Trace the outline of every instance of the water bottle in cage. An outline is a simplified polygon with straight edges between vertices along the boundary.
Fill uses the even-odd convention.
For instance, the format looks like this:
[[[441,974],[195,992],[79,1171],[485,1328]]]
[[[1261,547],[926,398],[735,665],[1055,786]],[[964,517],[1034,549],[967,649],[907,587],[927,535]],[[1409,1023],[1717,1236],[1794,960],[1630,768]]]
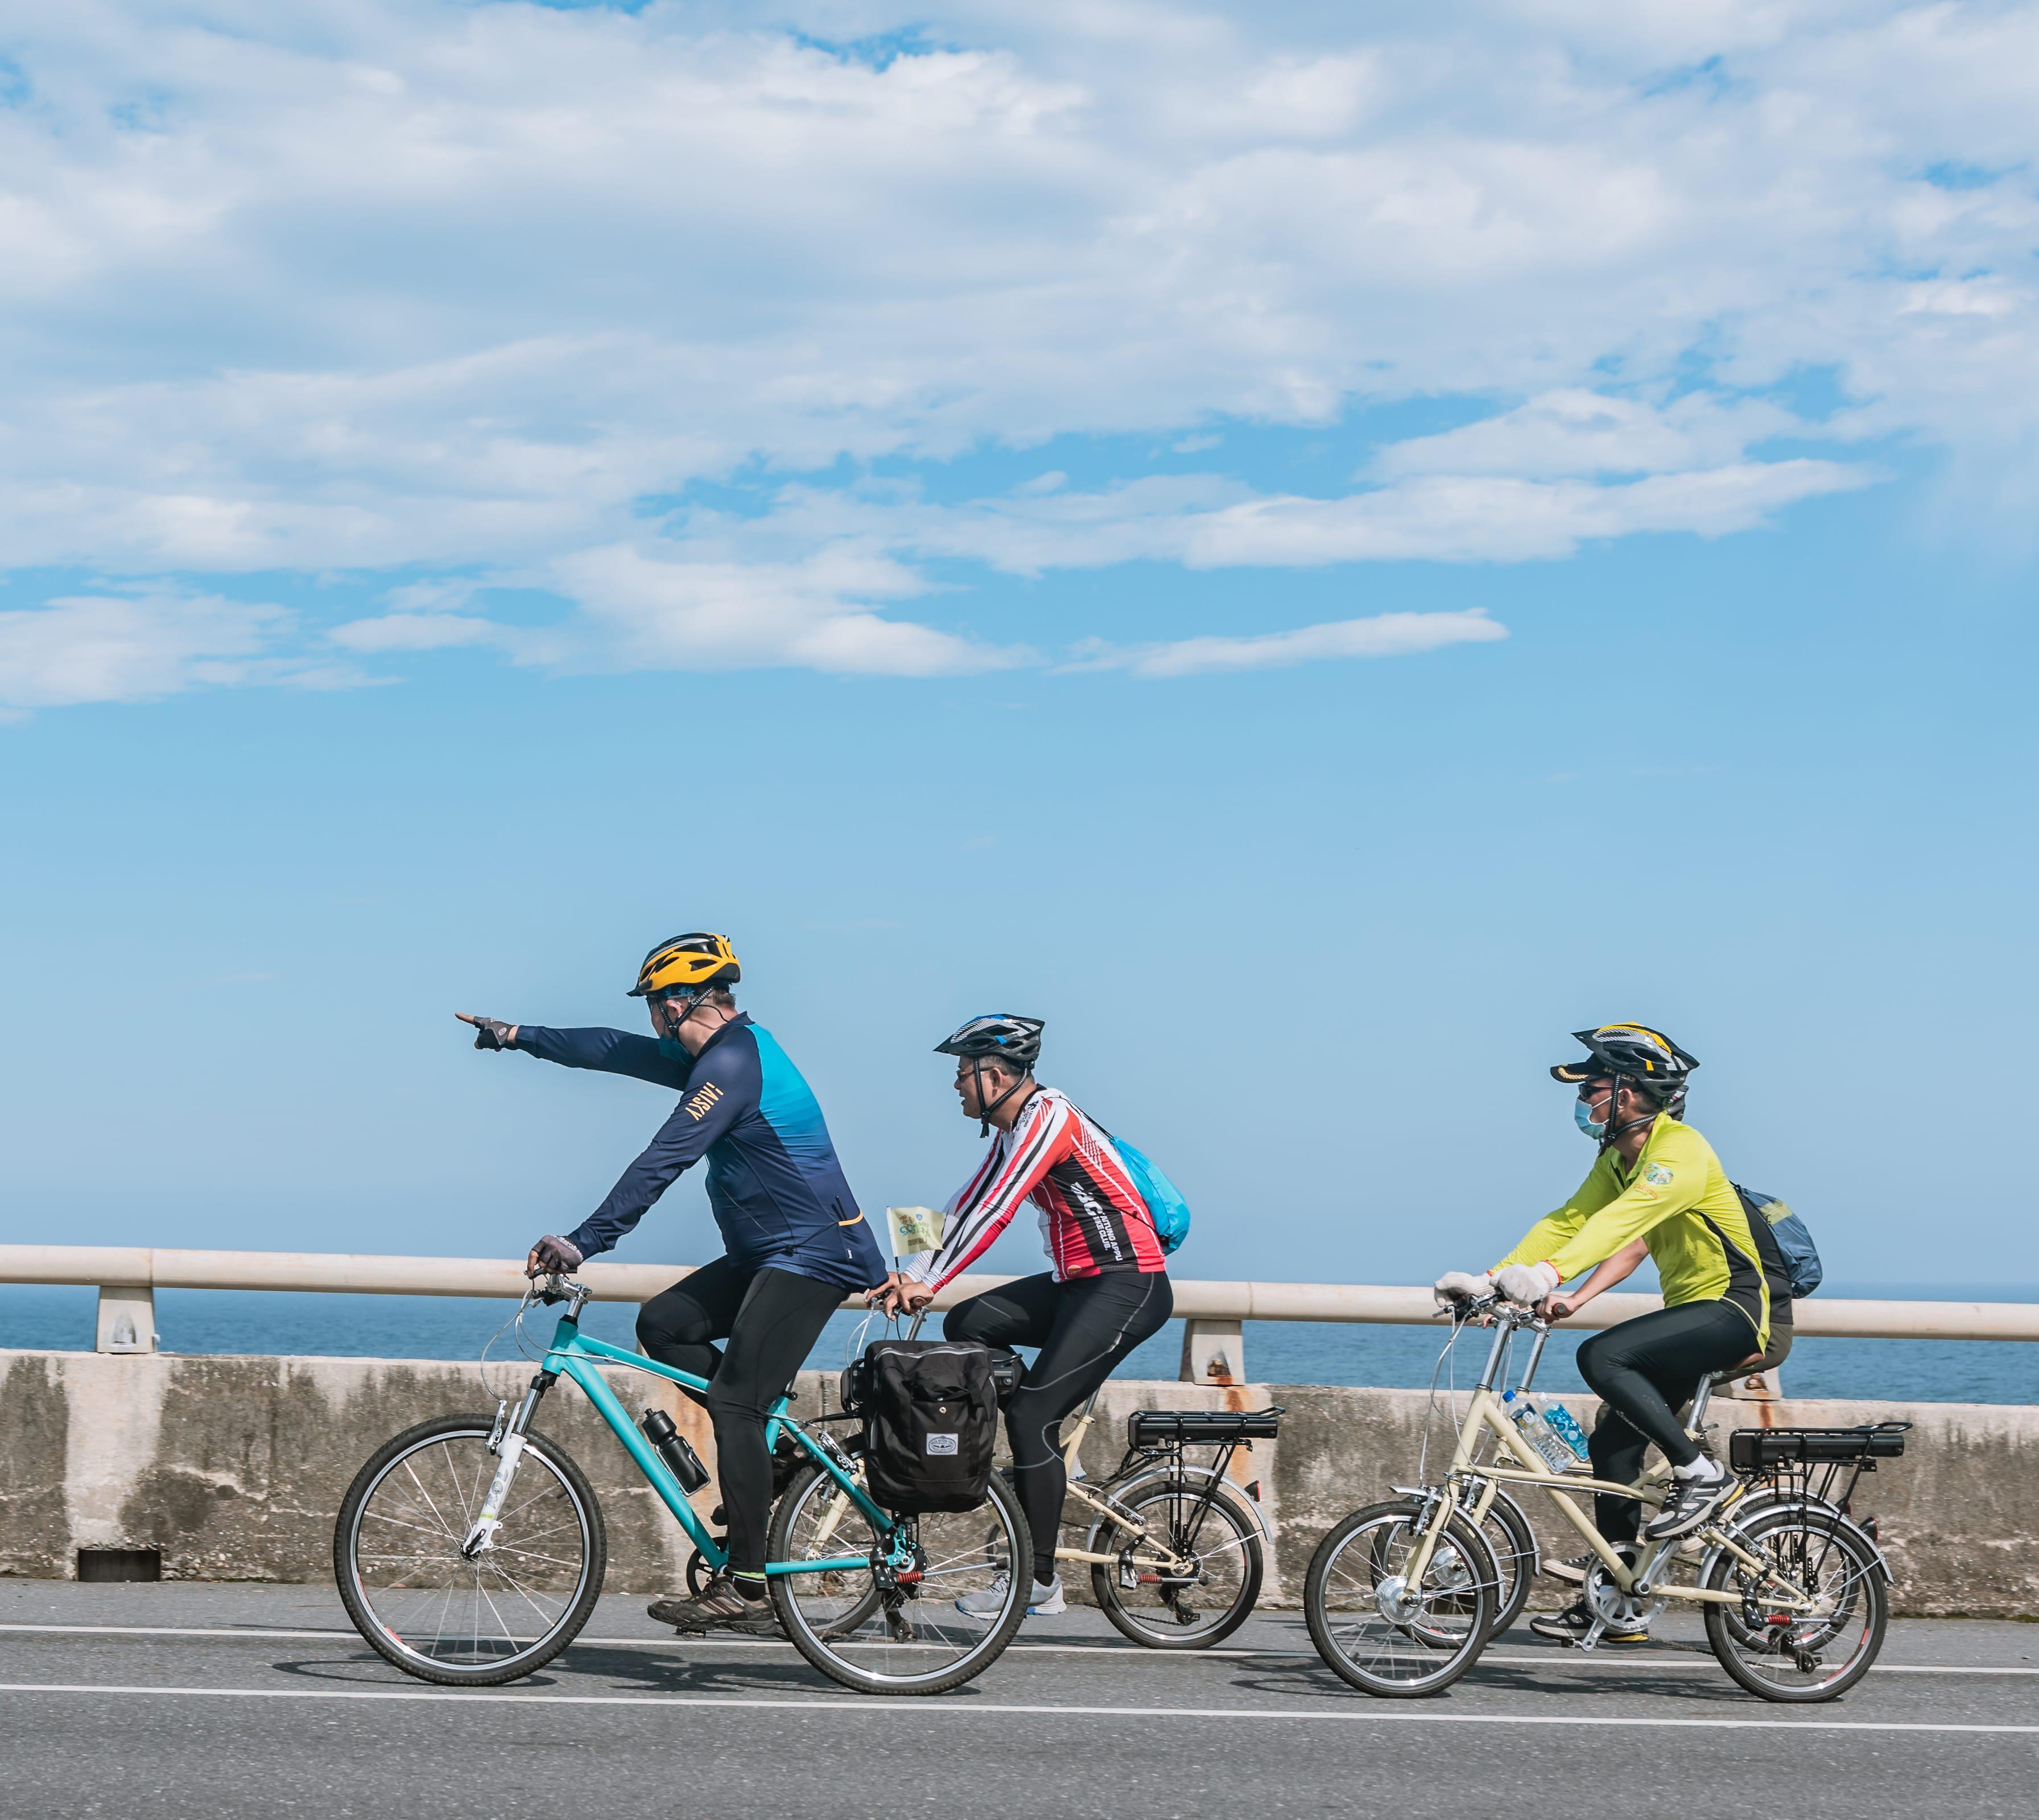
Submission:
[[[1529,1446],[1554,1471],[1563,1472],[1572,1466],[1575,1457],[1570,1445],[1551,1427],[1531,1398],[1511,1390],[1503,1394],[1502,1403],[1509,1417]]]

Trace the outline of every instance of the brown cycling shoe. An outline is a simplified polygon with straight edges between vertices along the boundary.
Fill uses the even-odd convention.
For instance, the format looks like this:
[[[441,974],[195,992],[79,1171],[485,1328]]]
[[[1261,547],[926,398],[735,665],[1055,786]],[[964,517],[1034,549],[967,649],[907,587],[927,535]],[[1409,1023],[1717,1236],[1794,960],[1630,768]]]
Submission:
[[[647,1608],[647,1615],[658,1623],[670,1624],[680,1632],[703,1632],[711,1630],[733,1630],[742,1634],[776,1635],[779,1628],[769,1601],[745,1599],[727,1574],[716,1575],[700,1594],[685,1598],[673,1596],[655,1601]]]

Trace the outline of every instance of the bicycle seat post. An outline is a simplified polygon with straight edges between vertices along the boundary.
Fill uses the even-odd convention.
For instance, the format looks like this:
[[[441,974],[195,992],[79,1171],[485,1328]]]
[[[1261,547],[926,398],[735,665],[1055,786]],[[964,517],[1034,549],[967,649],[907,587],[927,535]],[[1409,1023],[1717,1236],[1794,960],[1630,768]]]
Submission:
[[[1713,1385],[1711,1375],[1702,1377],[1693,1398],[1688,1426],[1695,1434],[1703,1430],[1712,1394]]]

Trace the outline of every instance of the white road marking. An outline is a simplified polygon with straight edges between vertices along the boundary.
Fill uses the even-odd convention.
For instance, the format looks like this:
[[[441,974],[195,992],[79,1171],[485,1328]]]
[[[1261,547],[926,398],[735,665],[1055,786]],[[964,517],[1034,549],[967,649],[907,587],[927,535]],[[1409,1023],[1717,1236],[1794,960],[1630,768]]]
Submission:
[[[1439,1723],[1718,1730],[1816,1730],[1845,1732],[2039,1735],[2039,1724],[1852,1721],[1820,1719],[1627,1717],[1577,1715],[1457,1713],[1382,1709],[1378,1706],[1312,1709],[1095,1706],[984,1701],[966,1698],[917,1702],[916,1712],[963,1715],[1200,1719],[1335,1721],[1359,1724]],[[850,1694],[819,1699],[778,1699],[740,1697],[534,1694],[416,1689],[313,1689],[0,1683],[0,1693],[27,1694],[366,1701],[449,1702],[643,1708],[698,1708],[868,1714],[897,1720],[899,1708]]]
[[[359,1634],[351,1629],[302,1630],[39,1624],[0,1622],[0,1632],[328,1641],[355,1641]],[[1201,1659],[1316,1659],[1315,1651],[1215,1647],[1196,1651],[1153,1651],[1131,1643],[1078,1644],[1015,1643],[1006,1654],[1103,1655],[1188,1662]],[[1478,1666],[1494,1664],[1566,1668],[1633,1667],[1712,1670],[1718,1666],[1711,1655],[1588,1655],[1573,1651],[1545,1652],[1487,1653]],[[792,1649],[788,1640],[701,1636],[662,1638],[583,1636],[569,1647],[651,1649],[712,1647],[731,1649]],[[1906,1665],[1877,1663],[1870,1673],[1957,1675],[2039,1676],[2039,1666],[1973,1665]]]

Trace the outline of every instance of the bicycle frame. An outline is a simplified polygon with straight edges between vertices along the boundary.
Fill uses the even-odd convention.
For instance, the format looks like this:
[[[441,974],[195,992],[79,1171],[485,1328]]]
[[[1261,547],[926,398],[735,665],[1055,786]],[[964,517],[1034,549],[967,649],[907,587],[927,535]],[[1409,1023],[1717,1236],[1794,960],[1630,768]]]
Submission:
[[[1479,1311],[1491,1315],[1497,1329],[1487,1362],[1465,1413],[1445,1484],[1450,1489],[1424,1517],[1417,1547],[1404,1571],[1407,1581],[1419,1586],[1450,1517],[1463,1507],[1460,1494],[1480,1481],[1543,1488],[1620,1590],[1638,1598],[1669,1597],[1705,1602],[1739,1603],[1740,1594],[1657,1580],[1657,1571],[1675,1561],[1690,1537],[1669,1537],[1655,1545],[1643,1544],[1634,1568],[1625,1563],[1573,1498],[1575,1492],[1603,1494],[1634,1499],[1654,1510],[1664,1503],[1663,1476],[1647,1474],[1632,1484],[1619,1484],[1580,1473],[1555,1471],[1530,1447],[1505,1413],[1495,1391],[1513,1329],[1536,1324],[1540,1329],[1530,1372],[1540,1356],[1544,1331],[1528,1313],[1497,1303]],[[1742,1547],[1729,1527],[1715,1522],[1695,1533],[1711,1551],[1725,1550],[1753,1571],[1771,1578],[1768,1565]],[[1476,1458],[1481,1442],[1490,1435],[1499,1442],[1497,1459],[1483,1465]],[[1792,1594],[1771,1601],[1777,1605],[1810,1611],[1812,1602]],[[1503,1456],[1517,1462],[1512,1467],[1498,1463]],[[1483,1492],[1479,1514],[1491,1501]]]
[[[469,1541],[472,1548],[484,1529],[491,1533],[505,1501],[528,1429],[545,1395],[560,1377],[576,1384],[615,1435],[712,1570],[720,1572],[727,1564],[727,1552],[716,1543],[666,1462],[640,1429],[597,1368],[602,1364],[621,1366],[697,1392],[706,1392],[707,1380],[583,1334],[577,1319],[592,1293],[579,1285],[561,1280],[569,1307],[560,1317],[538,1371],[511,1419],[499,1421],[498,1451],[503,1461],[484,1500],[482,1518]],[[782,1434],[789,1435],[831,1478],[887,1542],[887,1561],[894,1567],[910,1564],[912,1549],[904,1532],[833,1456],[834,1450],[817,1442],[788,1412],[792,1397],[778,1398],[767,1414],[766,1446],[774,1448]],[[872,1558],[862,1554],[765,1564],[769,1576],[870,1568]]]
[[[1110,1488],[1123,1476],[1123,1469],[1107,1480],[1100,1492],[1092,1493],[1084,1483],[1079,1458],[1081,1444],[1094,1420],[1097,1394],[1094,1394],[1062,1447],[1066,1476],[1066,1492],[1100,1517],[1109,1518],[1156,1552],[1156,1564],[1178,1575],[1190,1573],[1193,1564],[1179,1556],[1155,1536],[1149,1523],[1111,1498]],[[1057,1546],[1055,1559],[1109,1567],[1118,1564],[1121,1556],[1077,1548]],[[1206,1482],[1197,1513],[1198,1522],[1223,1481],[1222,1473],[1209,1469],[1184,1467],[1183,1470],[1205,1476]],[[1256,1508],[1254,1512],[1265,1536],[1266,1522]]]

